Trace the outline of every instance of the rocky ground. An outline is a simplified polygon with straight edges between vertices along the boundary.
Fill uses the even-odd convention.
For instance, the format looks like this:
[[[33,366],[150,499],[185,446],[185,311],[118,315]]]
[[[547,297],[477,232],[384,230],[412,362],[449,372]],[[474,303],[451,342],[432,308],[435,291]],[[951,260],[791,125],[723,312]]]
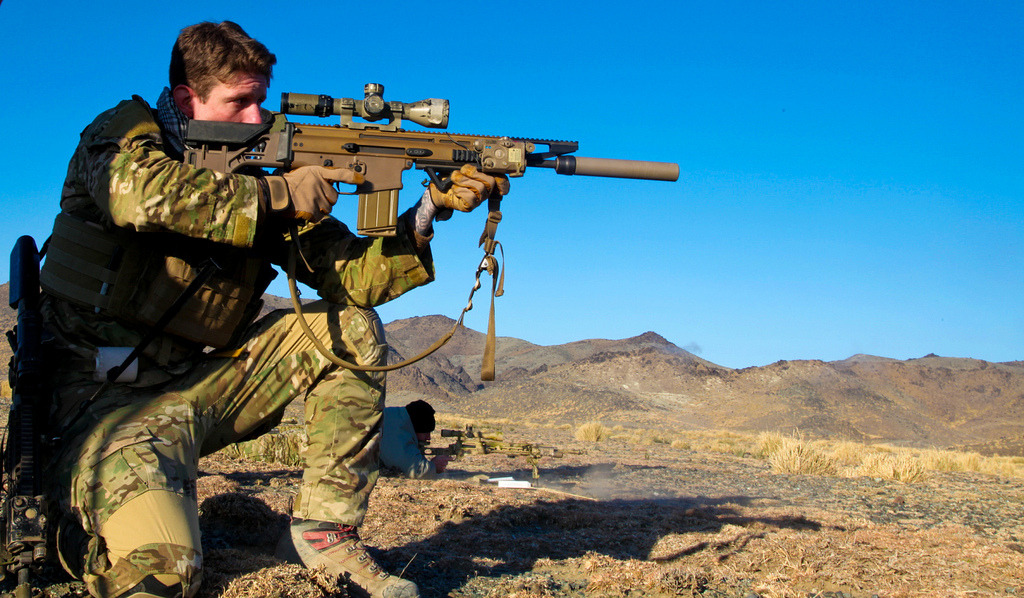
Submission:
[[[616,596],[798,597],[1024,596],[1024,525],[1019,514],[1024,500],[1024,479],[961,473],[932,474],[925,481],[910,485],[878,479],[775,474],[765,461],[751,457],[683,450],[662,444],[640,445],[614,440],[583,444],[567,432],[540,427],[511,430],[517,439],[583,450],[587,453],[540,461],[540,479],[533,480],[526,460],[498,455],[469,456],[455,463],[445,479],[424,482],[383,476],[374,493],[362,537],[388,569],[418,582],[424,597],[593,597]],[[215,457],[201,461],[200,493],[207,573],[200,597],[317,597],[343,594],[326,590],[330,581],[272,559],[273,545],[285,524],[289,500],[299,481],[298,468]],[[480,479],[507,476],[535,484],[530,489],[505,489]],[[51,595],[73,594],[75,586],[53,583]]]

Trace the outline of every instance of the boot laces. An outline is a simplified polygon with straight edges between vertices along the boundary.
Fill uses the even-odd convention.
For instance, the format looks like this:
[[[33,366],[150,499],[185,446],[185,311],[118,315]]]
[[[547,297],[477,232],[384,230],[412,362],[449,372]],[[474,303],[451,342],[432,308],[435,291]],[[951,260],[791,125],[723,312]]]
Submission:
[[[345,548],[349,554],[357,552],[361,553],[356,558],[357,562],[365,565],[368,561],[367,569],[371,574],[376,573],[378,578],[383,581],[391,576],[387,571],[381,568],[379,564],[368,552],[365,546],[360,539],[356,528],[349,526],[339,526],[339,531],[348,537],[352,537],[356,540]]]

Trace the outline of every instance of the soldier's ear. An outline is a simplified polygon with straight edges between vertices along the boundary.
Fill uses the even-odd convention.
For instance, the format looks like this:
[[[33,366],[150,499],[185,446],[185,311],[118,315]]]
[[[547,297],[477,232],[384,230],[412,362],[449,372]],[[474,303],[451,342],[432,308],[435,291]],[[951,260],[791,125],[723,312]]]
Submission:
[[[193,100],[197,97],[194,91],[189,87],[181,83],[172,90],[172,95],[175,103],[184,115],[189,118],[194,118]]]

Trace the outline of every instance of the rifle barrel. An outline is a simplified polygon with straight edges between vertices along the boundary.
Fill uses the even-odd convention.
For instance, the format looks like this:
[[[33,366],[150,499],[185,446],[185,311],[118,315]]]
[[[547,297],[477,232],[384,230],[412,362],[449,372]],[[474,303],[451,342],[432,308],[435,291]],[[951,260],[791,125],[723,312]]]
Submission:
[[[677,181],[679,174],[679,166],[675,163],[599,158],[581,157],[566,155],[542,161],[539,166],[555,169],[557,174],[593,176],[668,181]]]

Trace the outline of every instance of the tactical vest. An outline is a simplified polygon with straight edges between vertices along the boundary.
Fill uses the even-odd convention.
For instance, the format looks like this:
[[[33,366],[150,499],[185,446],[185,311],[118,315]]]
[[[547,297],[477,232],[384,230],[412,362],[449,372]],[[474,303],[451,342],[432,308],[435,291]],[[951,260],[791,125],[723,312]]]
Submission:
[[[184,291],[213,256],[218,267],[212,277],[195,292],[164,328],[163,332],[203,345],[221,348],[229,346],[236,335],[256,317],[262,304],[261,296],[275,273],[264,261],[240,250],[209,242],[166,233],[135,233],[115,227],[105,227],[61,212],[56,218],[40,274],[40,285],[46,293],[95,310],[97,314],[151,328],[182,295]]]

